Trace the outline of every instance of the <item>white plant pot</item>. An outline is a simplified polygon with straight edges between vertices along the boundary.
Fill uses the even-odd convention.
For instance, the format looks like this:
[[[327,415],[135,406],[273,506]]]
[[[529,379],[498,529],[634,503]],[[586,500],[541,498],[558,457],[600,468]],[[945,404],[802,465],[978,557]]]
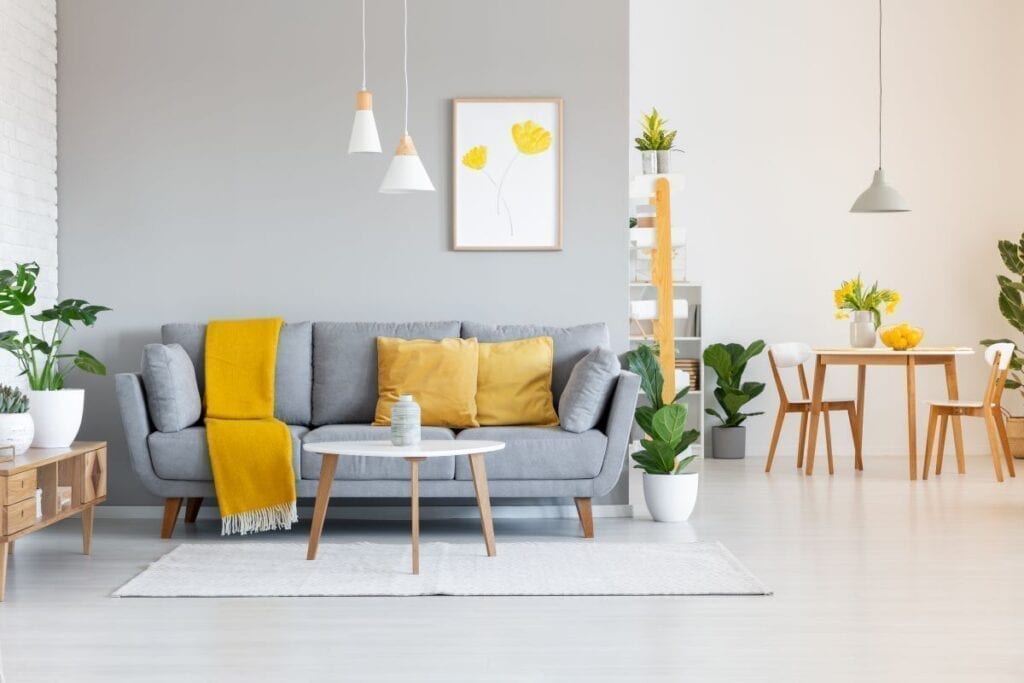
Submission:
[[[64,389],[53,391],[29,391],[30,412],[35,424],[35,436],[31,446],[39,448],[66,448],[75,440],[81,425],[84,407],[84,389]]]
[[[34,424],[32,416],[28,413],[12,414],[0,414],[0,446],[14,445],[14,455],[20,455],[29,449],[33,441],[34,435]]]
[[[643,476],[643,487],[646,505],[653,519],[659,522],[679,522],[686,521],[692,513],[697,500],[699,476],[697,472],[678,474],[649,474],[645,472]]]

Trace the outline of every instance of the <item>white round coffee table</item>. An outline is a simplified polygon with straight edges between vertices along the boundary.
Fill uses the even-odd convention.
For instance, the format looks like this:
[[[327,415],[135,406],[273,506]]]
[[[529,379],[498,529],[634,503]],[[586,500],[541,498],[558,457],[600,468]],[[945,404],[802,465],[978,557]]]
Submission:
[[[411,464],[412,574],[419,574],[419,463],[429,458],[465,455],[469,457],[476,496],[480,512],[483,533],[488,556],[496,554],[488,487],[483,454],[505,449],[505,442],[477,440],[425,440],[414,446],[394,446],[388,441],[357,441],[305,444],[303,450],[323,455],[307,554],[308,561],[315,559],[328,505],[339,456],[352,456],[402,458]]]

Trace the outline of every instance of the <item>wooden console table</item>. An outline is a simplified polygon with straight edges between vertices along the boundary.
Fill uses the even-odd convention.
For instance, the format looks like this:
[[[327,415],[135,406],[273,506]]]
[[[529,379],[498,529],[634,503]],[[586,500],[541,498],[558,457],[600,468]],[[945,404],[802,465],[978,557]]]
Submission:
[[[90,551],[95,506],[105,501],[107,490],[107,442],[75,442],[68,448],[40,449],[33,448],[11,460],[0,463],[0,602],[4,597],[8,554],[13,552],[15,540],[71,516],[82,513],[83,554],[89,555]],[[61,508],[58,487],[68,487],[70,491],[70,504]],[[42,491],[42,517],[36,517],[36,489]]]

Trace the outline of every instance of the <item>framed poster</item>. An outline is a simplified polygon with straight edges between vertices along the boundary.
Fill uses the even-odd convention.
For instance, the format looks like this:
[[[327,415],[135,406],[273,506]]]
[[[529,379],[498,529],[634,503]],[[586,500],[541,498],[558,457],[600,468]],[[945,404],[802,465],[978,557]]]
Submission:
[[[561,250],[563,217],[562,176],[562,100],[558,98],[455,98],[453,102],[453,197],[452,248],[457,251],[520,251]]]

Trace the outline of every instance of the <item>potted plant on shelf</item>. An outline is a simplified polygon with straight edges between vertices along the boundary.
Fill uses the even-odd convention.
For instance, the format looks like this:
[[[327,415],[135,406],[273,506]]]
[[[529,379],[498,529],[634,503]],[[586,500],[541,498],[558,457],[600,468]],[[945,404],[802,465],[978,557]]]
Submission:
[[[646,504],[654,520],[661,522],[678,522],[687,520],[695,506],[698,490],[698,473],[684,471],[695,458],[691,446],[699,437],[698,430],[685,428],[688,411],[685,403],[679,403],[688,395],[688,386],[678,392],[670,404],[663,401],[664,378],[653,349],[645,344],[626,354],[629,369],[641,377],[641,388],[649,403],[635,408],[635,420],[648,438],[640,440],[641,450],[632,454],[635,468],[643,470],[643,487]]]
[[[29,399],[17,388],[0,384],[0,450],[9,447],[13,447],[13,455],[19,455],[25,452],[32,444],[34,433],[33,419],[29,413]]]
[[[705,412],[719,420],[722,424],[712,429],[712,455],[716,458],[737,459],[745,457],[745,428],[743,424],[748,417],[764,414],[760,412],[746,413],[740,409],[763,392],[766,384],[758,382],[743,382],[742,377],[748,362],[764,350],[766,344],[761,340],[757,340],[748,347],[736,343],[724,344],[718,343],[710,345],[704,351],[703,358],[706,365],[714,370],[717,376],[714,395],[722,410],[722,414],[713,408],[707,408]]]
[[[106,368],[99,360],[84,350],[66,354],[61,351],[67,335],[78,322],[86,327],[94,324],[99,313],[111,309],[78,299],[66,299],[36,314],[29,314],[30,308],[36,304],[37,279],[40,269],[38,263],[17,264],[15,271],[0,270],[0,312],[20,318],[24,328],[23,334],[16,330],[0,332],[0,347],[14,355],[29,384],[30,413],[35,427],[33,446],[44,448],[67,447],[74,441],[81,424],[84,405],[84,389],[65,389],[65,378],[75,369],[98,375],[106,375]],[[30,318],[38,323],[33,330]]]
[[[1024,332],[1024,301],[1021,296],[1024,289],[1024,232],[1018,242],[1003,240],[998,241],[998,250],[1004,264],[1013,276],[996,275],[1000,290],[998,301],[999,310],[1010,325],[1019,332]],[[1005,408],[1000,408],[1008,414],[1005,420],[1007,434],[1011,452],[1015,458],[1024,458],[1024,416],[1010,414]],[[1016,344],[1011,362],[1011,371],[1005,383],[1005,388],[1017,392],[1024,398],[1024,353],[1017,342],[1012,342]],[[986,347],[996,343],[1014,341],[1007,338],[985,339],[979,342]]]
[[[880,289],[876,281],[870,288],[865,288],[859,275],[855,279],[842,282],[841,288],[834,290],[835,315],[836,319],[846,319],[852,317],[850,324],[850,346],[856,348],[873,348],[876,342],[876,333],[881,324],[882,308],[886,314],[893,314],[900,300],[900,296],[897,291],[889,289]]]
[[[677,149],[673,146],[677,130],[666,130],[665,125],[668,121],[660,116],[656,108],[652,108],[651,113],[641,115],[642,136],[635,138],[636,148],[641,152],[642,166],[642,174],[670,173],[670,153]]]

